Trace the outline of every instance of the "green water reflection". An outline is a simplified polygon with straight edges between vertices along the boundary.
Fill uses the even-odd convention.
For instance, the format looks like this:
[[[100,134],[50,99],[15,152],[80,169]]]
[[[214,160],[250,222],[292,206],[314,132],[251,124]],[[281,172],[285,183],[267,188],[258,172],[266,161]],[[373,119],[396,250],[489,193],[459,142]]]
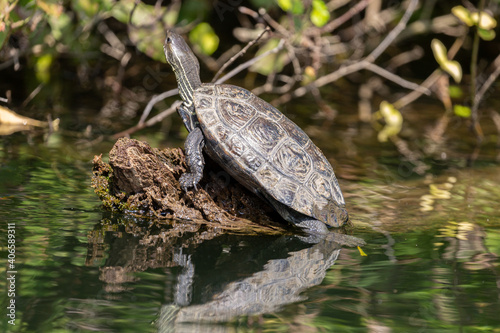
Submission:
[[[377,331],[412,332],[499,331],[500,323],[500,222],[500,169],[491,150],[479,156],[471,169],[461,162],[469,158],[458,149],[446,151],[454,160],[441,163],[430,161],[435,171],[424,177],[402,174],[397,154],[377,152],[368,146],[352,146],[361,151],[353,152],[340,143],[331,149],[326,137],[316,136],[318,143],[328,156],[334,156],[341,184],[355,225],[350,233],[365,240],[364,257],[358,249],[327,242],[310,244],[296,237],[262,237],[226,236],[199,238],[199,233],[174,234],[171,225],[113,215],[100,210],[98,198],[89,188],[92,154],[108,151],[112,142],[82,148],[77,141],[62,135],[47,144],[40,140],[28,143],[21,132],[2,141],[0,174],[1,258],[6,264],[1,266],[0,288],[7,291],[7,225],[13,222],[16,232],[16,326],[8,324],[3,310],[2,330],[10,332],[236,332],[257,331],[284,332]],[[350,129],[330,135],[349,143]],[[1,307],[5,310],[9,300],[3,292]]]

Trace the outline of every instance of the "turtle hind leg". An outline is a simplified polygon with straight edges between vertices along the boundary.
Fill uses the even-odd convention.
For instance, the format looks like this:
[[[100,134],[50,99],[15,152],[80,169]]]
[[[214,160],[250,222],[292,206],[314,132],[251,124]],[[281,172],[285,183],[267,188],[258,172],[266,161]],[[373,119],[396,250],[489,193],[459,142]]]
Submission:
[[[294,224],[304,229],[310,233],[311,232],[319,234],[325,234],[329,233],[328,227],[322,222],[313,218],[309,217],[306,217],[299,221]]]
[[[269,195],[264,193],[259,193],[265,197],[276,210],[286,221],[290,222],[299,227],[303,229],[309,234],[321,235],[329,233],[328,228],[325,223],[313,218],[314,217],[307,216],[298,212],[284,204],[278,201]]]
[[[190,171],[189,173],[185,173],[180,177],[179,181],[182,188],[186,191],[191,187],[195,188],[201,179],[203,175],[203,171],[205,163],[203,157],[202,150],[204,146],[204,137],[202,132],[199,127],[195,127],[188,135],[185,144],[186,161],[189,167]]]

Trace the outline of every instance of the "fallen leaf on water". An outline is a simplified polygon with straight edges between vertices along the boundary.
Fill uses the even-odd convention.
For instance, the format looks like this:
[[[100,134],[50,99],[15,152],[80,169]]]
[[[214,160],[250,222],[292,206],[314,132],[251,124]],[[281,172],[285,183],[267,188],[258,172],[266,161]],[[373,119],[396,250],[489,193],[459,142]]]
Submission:
[[[361,256],[367,256],[367,254],[362,250],[360,246],[357,246],[357,247],[359,251]]]
[[[50,127],[48,122],[36,120],[28,117],[22,116],[7,108],[0,105],[0,135],[9,135],[17,131],[29,129],[33,127]],[[55,119],[52,123],[52,128],[57,131],[60,119]]]

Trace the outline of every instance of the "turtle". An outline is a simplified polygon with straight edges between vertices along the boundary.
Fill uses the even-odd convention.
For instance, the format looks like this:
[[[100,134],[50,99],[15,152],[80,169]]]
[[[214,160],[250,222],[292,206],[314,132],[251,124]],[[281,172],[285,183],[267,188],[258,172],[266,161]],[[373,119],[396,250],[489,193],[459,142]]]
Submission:
[[[349,220],[344,198],[333,169],[330,163],[305,132],[276,108],[244,88],[227,84],[202,83],[200,77],[200,67],[198,59],[182,37],[172,30],[167,30],[164,46],[165,57],[175,74],[182,102],[177,111],[189,133],[184,144],[187,164],[190,171],[182,174],[179,180],[184,191],[195,190],[202,177],[205,163],[203,155],[203,150],[229,174],[241,184],[269,203],[286,220],[312,234],[325,234],[329,232],[328,227],[340,227]]]

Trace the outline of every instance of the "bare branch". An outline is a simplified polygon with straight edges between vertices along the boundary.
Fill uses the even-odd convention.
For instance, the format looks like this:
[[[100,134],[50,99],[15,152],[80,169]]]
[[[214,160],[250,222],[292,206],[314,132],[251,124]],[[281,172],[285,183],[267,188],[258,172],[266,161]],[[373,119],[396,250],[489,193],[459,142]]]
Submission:
[[[398,24],[386,37],[379,45],[376,49],[371,52],[365,59],[359,62],[344,66],[329,74],[319,78],[306,86],[298,88],[291,93],[282,96],[272,101],[271,104],[276,105],[285,103],[296,97],[300,97],[304,95],[313,87],[318,88],[335,81],[342,77],[366,68],[371,63],[375,61],[380,55],[393,41],[404,28],[416,7],[418,0],[411,0],[411,1],[404,15]]]
[[[217,79],[224,70],[229,66],[239,57],[245,54],[248,49],[260,40],[263,35],[267,32],[270,32],[270,28],[266,27],[259,35],[257,38],[251,41],[240,51],[235,55],[228,60],[218,71],[214,77],[211,82],[213,82],[217,80]]]
[[[473,112],[477,112],[479,105],[485,94],[496,80],[500,74],[500,54],[494,61],[492,65],[496,67],[494,71],[489,76],[475,95],[474,97],[472,109]]]
[[[147,117],[149,116],[150,112],[155,104],[169,97],[177,95],[180,91],[176,88],[162,93],[158,95],[154,96],[151,99],[146,106],[137,125],[139,126],[143,125]]]
[[[284,45],[284,40],[282,39],[276,47],[272,49],[265,52],[257,57],[253,58],[242,64],[237,67],[221,78],[216,81],[215,80],[215,84],[219,84],[224,82],[231,78],[243,70],[251,66],[255,63],[272,53],[276,53],[280,51],[283,47]]]
[[[113,135],[114,140],[115,139],[126,136],[128,137],[131,134],[141,129],[152,126],[157,123],[161,121],[165,118],[170,115],[176,111],[178,106],[183,102],[179,100],[177,100],[167,109],[150,119],[148,121],[141,124],[138,124],[126,130]]]
[[[371,0],[364,0],[359,2],[345,13],[339,17],[322,27],[320,31],[322,33],[331,32],[333,31],[353,17],[355,15],[363,10],[368,4]]]
[[[431,94],[430,90],[417,84],[406,80],[397,75],[394,74],[374,64],[367,62],[365,68],[366,69],[371,71],[387,79],[392,81],[405,88],[414,90],[427,95]]]
[[[404,96],[395,102],[393,104],[396,109],[399,109],[409,104],[419,98],[422,94],[420,90],[415,90]],[[427,89],[431,87],[436,83],[439,78],[443,74],[440,69],[437,69],[419,86]]]
[[[403,30],[406,26],[414,11],[418,3],[418,0],[411,0],[405,13],[398,24],[391,31],[378,46],[370,53],[366,59],[367,61],[372,62],[376,60],[387,48],[394,40]]]
[[[38,94],[45,85],[42,81],[36,88],[35,88],[23,102],[22,105],[23,108],[26,107],[29,102],[38,95]]]

